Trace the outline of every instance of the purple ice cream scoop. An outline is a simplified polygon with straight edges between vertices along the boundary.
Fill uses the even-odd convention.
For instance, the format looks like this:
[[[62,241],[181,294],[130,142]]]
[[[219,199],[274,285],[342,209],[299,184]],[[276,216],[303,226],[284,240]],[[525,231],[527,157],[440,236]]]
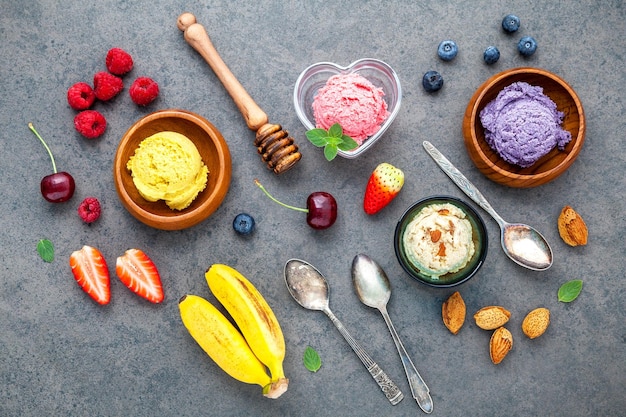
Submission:
[[[547,96],[543,92],[543,88],[523,82],[516,82],[503,89],[480,113],[480,119],[485,131],[485,138],[490,147],[494,150],[506,161],[524,168],[531,166],[555,147],[561,150],[571,141],[571,133],[565,130],[561,126],[564,114],[557,110],[556,104]]]

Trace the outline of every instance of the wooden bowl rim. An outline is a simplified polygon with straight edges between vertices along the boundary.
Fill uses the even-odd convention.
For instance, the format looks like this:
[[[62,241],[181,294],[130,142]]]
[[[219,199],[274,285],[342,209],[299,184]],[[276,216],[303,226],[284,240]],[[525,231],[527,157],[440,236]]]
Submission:
[[[153,112],[137,120],[124,134],[118,145],[113,166],[113,173],[116,189],[121,202],[131,215],[146,225],[163,230],[179,230],[191,227],[203,221],[217,209],[225,197],[231,181],[231,157],[227,143],[217,128],[205,118],[195,113],[180,109],[165,109]],[[216,181],[219,185],[210,190],[210,195],[198,206],[182,210],[174,216],[161,216],[146,210],[134,201],[124,186],[124,182],[122,178],[122,170],[126,170],[126,161],[122,161],[122,153],[136,131],[150,123],[164,118],[176,118],[185,120],[195,124],[201,128],[214,143],[216,148],[220,169],[217,173],[218,177]]]
[[[554,179],[567,169],[577,157],[585,140],[585,127],[584,110],[581,102],[576,92],[564,79],[553,73],[539,68],[529,67],[519,67],[502,71],[488,78],[474,93],[468,105],[468,109],[470,124],[469,132],[465,132],[465,137],[469,133],[472,146],[482,161],[491,161],[479,145],[476,133],[477,128],[483,128],[479,125],[477,114],[485,95],[498,83],[505,79],[514,75],[534,74],[548,78],[557,83],[568,92],[575,104],[579,117],[579,124],[575,140],[572,150],[559,165],[541,173],[529,174],[512,173],[492,163],[488,164],[490,169],[509,180],[506,184],[512,186],[528,181],[546,183],[539,181],[547,178]]]

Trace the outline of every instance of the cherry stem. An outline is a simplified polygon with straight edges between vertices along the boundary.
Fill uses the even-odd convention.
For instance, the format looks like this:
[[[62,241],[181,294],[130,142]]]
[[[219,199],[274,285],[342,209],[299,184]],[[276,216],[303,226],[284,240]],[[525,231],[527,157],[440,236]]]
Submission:
[[[254,180],[255,183],[271,200],[284,207],[298,211],[307,213],[310,211],[307,209],[288,205],[278,200],[271,195],[257,179]]]
[[[55,161],[52,153],[50,149],[46,143],[40,135],[36,130],[31,122],[30,121],[28,125],[30,129],[33,132],[41,142],[47,151],[51,159],[53,167],[53,170],[55,174],[57,173],[57,169]]]

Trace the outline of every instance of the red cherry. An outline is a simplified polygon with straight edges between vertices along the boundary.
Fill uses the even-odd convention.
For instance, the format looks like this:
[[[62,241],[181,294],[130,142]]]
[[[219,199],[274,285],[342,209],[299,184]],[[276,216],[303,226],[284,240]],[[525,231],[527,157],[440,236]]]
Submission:
[[[315,229],[324,229],[330,227],[335,223],[337,216],[337,203],[334,197],[330,193],[324,192],[313,192],[307,199],[307,207],[308,211],[307,216],[307,222],[309,226]]]
[[[307,199],[307,208],[294,207],[281,202],[273,197],[262,185],[256,178],[255,183],[271,200],[284,207],[307,213],[306,222],[311,228],[318,229],[325,229],[331,226],[335,223],[337,216],[337,204],[335,198],[330,194],[326,192],[315,192],[309,195]]]
[[[47,201],[55,203],[67,201],[72,197],[75,190],[75,182],[72,176],[66,172],[59,172],[45,176],[41,181],[41,192],[43,196]]]
[[[27,124],[31,130],[41,142],[46,149],[52,162],[54,173],[46,176],[41,180],[40,188],[42,196],[48,201],[55,203],[67,201],[73,196],[75,189],[75,182],[72,176],[66,172],[57,172],[57,170],[54,158],[50,149],[43,139],[35,129],[32,123]]]

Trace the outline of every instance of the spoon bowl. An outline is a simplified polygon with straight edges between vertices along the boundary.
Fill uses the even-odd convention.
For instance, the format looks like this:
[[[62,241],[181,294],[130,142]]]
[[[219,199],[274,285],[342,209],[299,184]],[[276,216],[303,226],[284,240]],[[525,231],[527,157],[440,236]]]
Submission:
[[[442,154],[428,141],[424,141],[423,146],[427,152],[452,181],[469,197],[494,218],[501,230],[501,245],[506,255],[519,265],[532,270],[541,271],[548,269],[553,264],[553,253],[546,239],[535,229],[528,225],[519,223],[513,224],[504,221],[474,185]]]
[[[368,255],[360,254],[354,258],[352,265],[352,274],[354,287],[359,298],[364,304],[370,307],[378,309],[382,315],[388,327],[401,359],[411,390],[413,398],[417,401],[418,406],[426,413],[431,413],[433,410],[433,402],[429,393],[429,389],[412,362],[397,333],[388,314],[386,307],[391,295],[391,286],[388,277],[380,266],[372,259]]]

